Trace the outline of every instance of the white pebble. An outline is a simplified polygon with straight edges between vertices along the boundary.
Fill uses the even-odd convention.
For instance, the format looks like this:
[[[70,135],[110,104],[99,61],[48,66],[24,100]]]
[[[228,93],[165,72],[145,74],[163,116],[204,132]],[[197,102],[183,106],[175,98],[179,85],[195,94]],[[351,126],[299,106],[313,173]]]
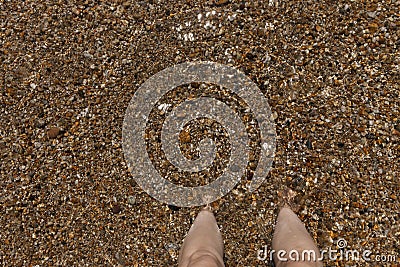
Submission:
[[[160,105],[159,104],[158,109],[164,112],[166,112],[171,105],[172,104],[168,104],[164,103]]]

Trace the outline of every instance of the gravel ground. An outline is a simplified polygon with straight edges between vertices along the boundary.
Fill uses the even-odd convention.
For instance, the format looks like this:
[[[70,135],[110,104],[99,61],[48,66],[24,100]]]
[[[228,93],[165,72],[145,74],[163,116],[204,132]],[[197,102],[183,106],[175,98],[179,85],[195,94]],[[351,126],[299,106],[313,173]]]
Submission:
[[[134,93],[146,79],[165,68],[187,61],[208,60],[234,66],[248,75],[264,93],[276,118],[277,146],[275,161],[265,183],[256,192],[248,193],[239,186],[226,196],[213,204],[224,237],[226,266],[262,266],[270,264],[257,259],[257,251],[270,245],[280,189],[287,186],[298,193],[299,215],[322,248],[335,248],[337,239],[344,238],[349,249],[362,251],[368,249],[375,255],[397,255],[397,261],[389,263],[338,260],[325,262],[327,266],[399,266],[400,252],[399,178],[400,156],[400,12],[400,1],[196,1],[84,1],[0,1],[0,69],[1,107],[0,134],[1,176],[0,261],[2,266],[175,266],[179,247],[199,208],[178,208],[160,203],[148,196],[134,181],[125,163],[121,144],[124,113]]]

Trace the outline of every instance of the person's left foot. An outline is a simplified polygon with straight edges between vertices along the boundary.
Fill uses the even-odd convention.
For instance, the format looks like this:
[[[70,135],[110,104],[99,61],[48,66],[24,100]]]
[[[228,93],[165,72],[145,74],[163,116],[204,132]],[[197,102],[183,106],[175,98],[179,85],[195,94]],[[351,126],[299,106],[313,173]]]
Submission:
[[[210,208],[208,206],[199,213],[184,240],[180,253],[178,262],[180,267],[194,266],[213,267],[224,267],[223,258],[223,243],[221,234],[214,216]]]

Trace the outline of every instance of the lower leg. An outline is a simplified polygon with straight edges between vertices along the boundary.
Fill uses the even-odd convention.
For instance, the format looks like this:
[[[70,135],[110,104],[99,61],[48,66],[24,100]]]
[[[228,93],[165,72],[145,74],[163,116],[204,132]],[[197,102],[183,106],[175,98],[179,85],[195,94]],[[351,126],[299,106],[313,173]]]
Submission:
[[[287,207],[283,207],[280,211],[278,216],[272,243],[272,247],[275,252],[274,259],[277,267],[289,266],[292,267],[322,266],[322,262],[318,260],[320,257],[319,251],[314,241],[306,229],[304,225],[293,211]],[[282,251],[280,255],[278,251]]]
[[[207,210],[202,210],[198,215],[184,240],[179,257],[179,267],[194,267],[198,266],[207,267],[224,267],[223,258],[223,241],[214,216],[212,212]]]

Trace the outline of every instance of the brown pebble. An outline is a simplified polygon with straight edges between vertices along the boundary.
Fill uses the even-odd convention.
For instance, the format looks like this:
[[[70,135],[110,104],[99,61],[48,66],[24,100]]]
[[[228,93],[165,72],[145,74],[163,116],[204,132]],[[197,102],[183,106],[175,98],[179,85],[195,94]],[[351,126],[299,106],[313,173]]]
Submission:
[[[400,132],[395,129],[393,129],[392,132],[393,136],[394,135],[400,136]]]
[[[121,208],[120,205],[116,204],[114,204],[112,208],[112,212],[115,214],[117,214],[121,212]]]
[[[136,13],[132,14],[132,17],[136,20],[142,20],[143,18],[141,14],[139,13]]]
[[[9,96],[14,96],[16,92],[14,88],[7,88],[6,90],[6,94]]]
[[[369,31],[373,33],[376,32],[379,26],[377,23],[371,22],[373,23],[369,23],[368,27]]]
[[[53,127],[49,129],[47,133],[48,137],[52,139],[56,138],[59,134],[60,133],[60,129],[57,127]]]
[[[216,2],[215,0],[215,5],[219,6],[224,5],[230,2],[228,1],[230,0],[217,0]]]
[[[191,137],[189,132],[184,130],[182,132],[181,130],[180,137],[180,141],[184,143],[189,143],[191,141]]]

